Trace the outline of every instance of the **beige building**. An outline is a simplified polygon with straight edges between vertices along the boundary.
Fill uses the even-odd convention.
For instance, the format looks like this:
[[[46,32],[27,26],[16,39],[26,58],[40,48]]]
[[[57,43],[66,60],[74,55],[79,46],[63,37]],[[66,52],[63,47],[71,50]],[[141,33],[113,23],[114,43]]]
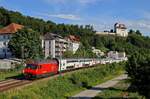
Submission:
[[[111,51],[107,53],[108,58],[118,59],[122,58],[126,58],[126,53],[124,52]]]
[[[116,23],[114,26],[114,31],[112,32],[108,31],[100,32],[96,32],[96,35],[113,35],[117,36],[126,37],[128,36],[128,32],[126,26],[123,24]]]
[[[128,36],[128,32],[126,26],[123,24],[116,23],[114,26],[114,32],[115,32],[117,36],[127,37]]]
[[[44,52],[45,58],[49,57],[49,56],[53,58],[57,58],[56,57],[58,58],[61,57],[63,53],[67,50],[67,45],[68,45],[67,41],[60,36],[52,33],[46,33],[42,38],[42,47]]]
[[[67,36],[69,37],[63,38],[63,37],[56,34],[50,33],[46,33],[42,38],[42,47],[44,52],[45,58],[49,57],[49,56],[53,58],[60,58],[63,54],[64,52],[68,50],[73,52],[74,54],[78,49],[80,44],[79,42],[79,38],[78,40],[75,36],[71,35]]]

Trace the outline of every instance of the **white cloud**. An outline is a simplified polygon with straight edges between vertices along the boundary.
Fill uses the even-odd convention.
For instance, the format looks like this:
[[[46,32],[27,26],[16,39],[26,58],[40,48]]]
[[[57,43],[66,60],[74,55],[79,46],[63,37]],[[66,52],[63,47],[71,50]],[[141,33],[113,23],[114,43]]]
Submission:
[[[76,21],[81,20],[81,17],[78,16],[73,14],[51,14],[41,13],[37,13],[41,16],[51,17],[63,19],[72,20]]]
[[[86,4],[93,3],[99,1],[103,1],[101,0],[77,0],[78,2],[82,4]]]
[[[80,20],[82,19],[78,16],[71,14],[57,14],[55,15],[49,15],[49,16],[63,19],[74,20]]]
[[[106,1],[104,0],[43,0],[49,3],[59,3],[63,4],[73,2],[81,4],[85,4],[83,5],[87,4],[92,3],[99,1]]]

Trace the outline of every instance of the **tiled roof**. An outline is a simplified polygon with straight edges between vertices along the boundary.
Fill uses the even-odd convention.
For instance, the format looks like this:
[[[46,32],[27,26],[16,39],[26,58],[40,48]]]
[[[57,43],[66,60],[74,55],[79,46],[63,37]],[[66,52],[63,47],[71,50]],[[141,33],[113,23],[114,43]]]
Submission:
[[[77,37],[73,35],[70,35],[67,37],[70,41],[75,42],[79,42],[80,41],[79,37]]]
[[[14,23],[11,23],[11,24],[1,29],[0,30],[0,34],[14,33],[16,33],[18,30],[23,28],[25,26]]]
[[[52,33],[47,33],[43,35],[45,36],[41,37],[45,40],[51,40],[57,38],[61,38],[62,40],[63,37],[59,35]]]
[[[122,24],[116,23],[115,26],[117,28],[123,29],[127,29],[125,25],[126,24]]]

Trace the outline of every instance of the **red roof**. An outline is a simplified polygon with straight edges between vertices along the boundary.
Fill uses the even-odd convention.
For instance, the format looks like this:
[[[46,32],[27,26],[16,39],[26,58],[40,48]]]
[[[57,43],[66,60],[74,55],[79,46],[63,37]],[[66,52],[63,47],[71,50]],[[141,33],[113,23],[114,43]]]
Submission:
[[[14,23],[11,23],[11,24],[1,29],[0,30],[0,34],[14,33],[16,33],[18,30],[23,28],[25,26]]]
[[[122,24],[116,23],[115,26],[117,28],[123,29],[127,29],[125,25],[126,24]]]
[[[77,37],[73,35],[70,35],[67,37],[70,41],[75,42],[79,42],[80,41],[79,37]]]

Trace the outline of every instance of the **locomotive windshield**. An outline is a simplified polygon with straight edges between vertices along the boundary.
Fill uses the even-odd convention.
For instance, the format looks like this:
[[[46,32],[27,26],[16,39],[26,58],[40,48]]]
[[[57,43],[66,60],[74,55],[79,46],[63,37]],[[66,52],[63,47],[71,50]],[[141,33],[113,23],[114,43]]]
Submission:
[[[26,68],[30,69],[34,69],[34,70],[38,68],[38,66],[33,64],[27,64]]]

